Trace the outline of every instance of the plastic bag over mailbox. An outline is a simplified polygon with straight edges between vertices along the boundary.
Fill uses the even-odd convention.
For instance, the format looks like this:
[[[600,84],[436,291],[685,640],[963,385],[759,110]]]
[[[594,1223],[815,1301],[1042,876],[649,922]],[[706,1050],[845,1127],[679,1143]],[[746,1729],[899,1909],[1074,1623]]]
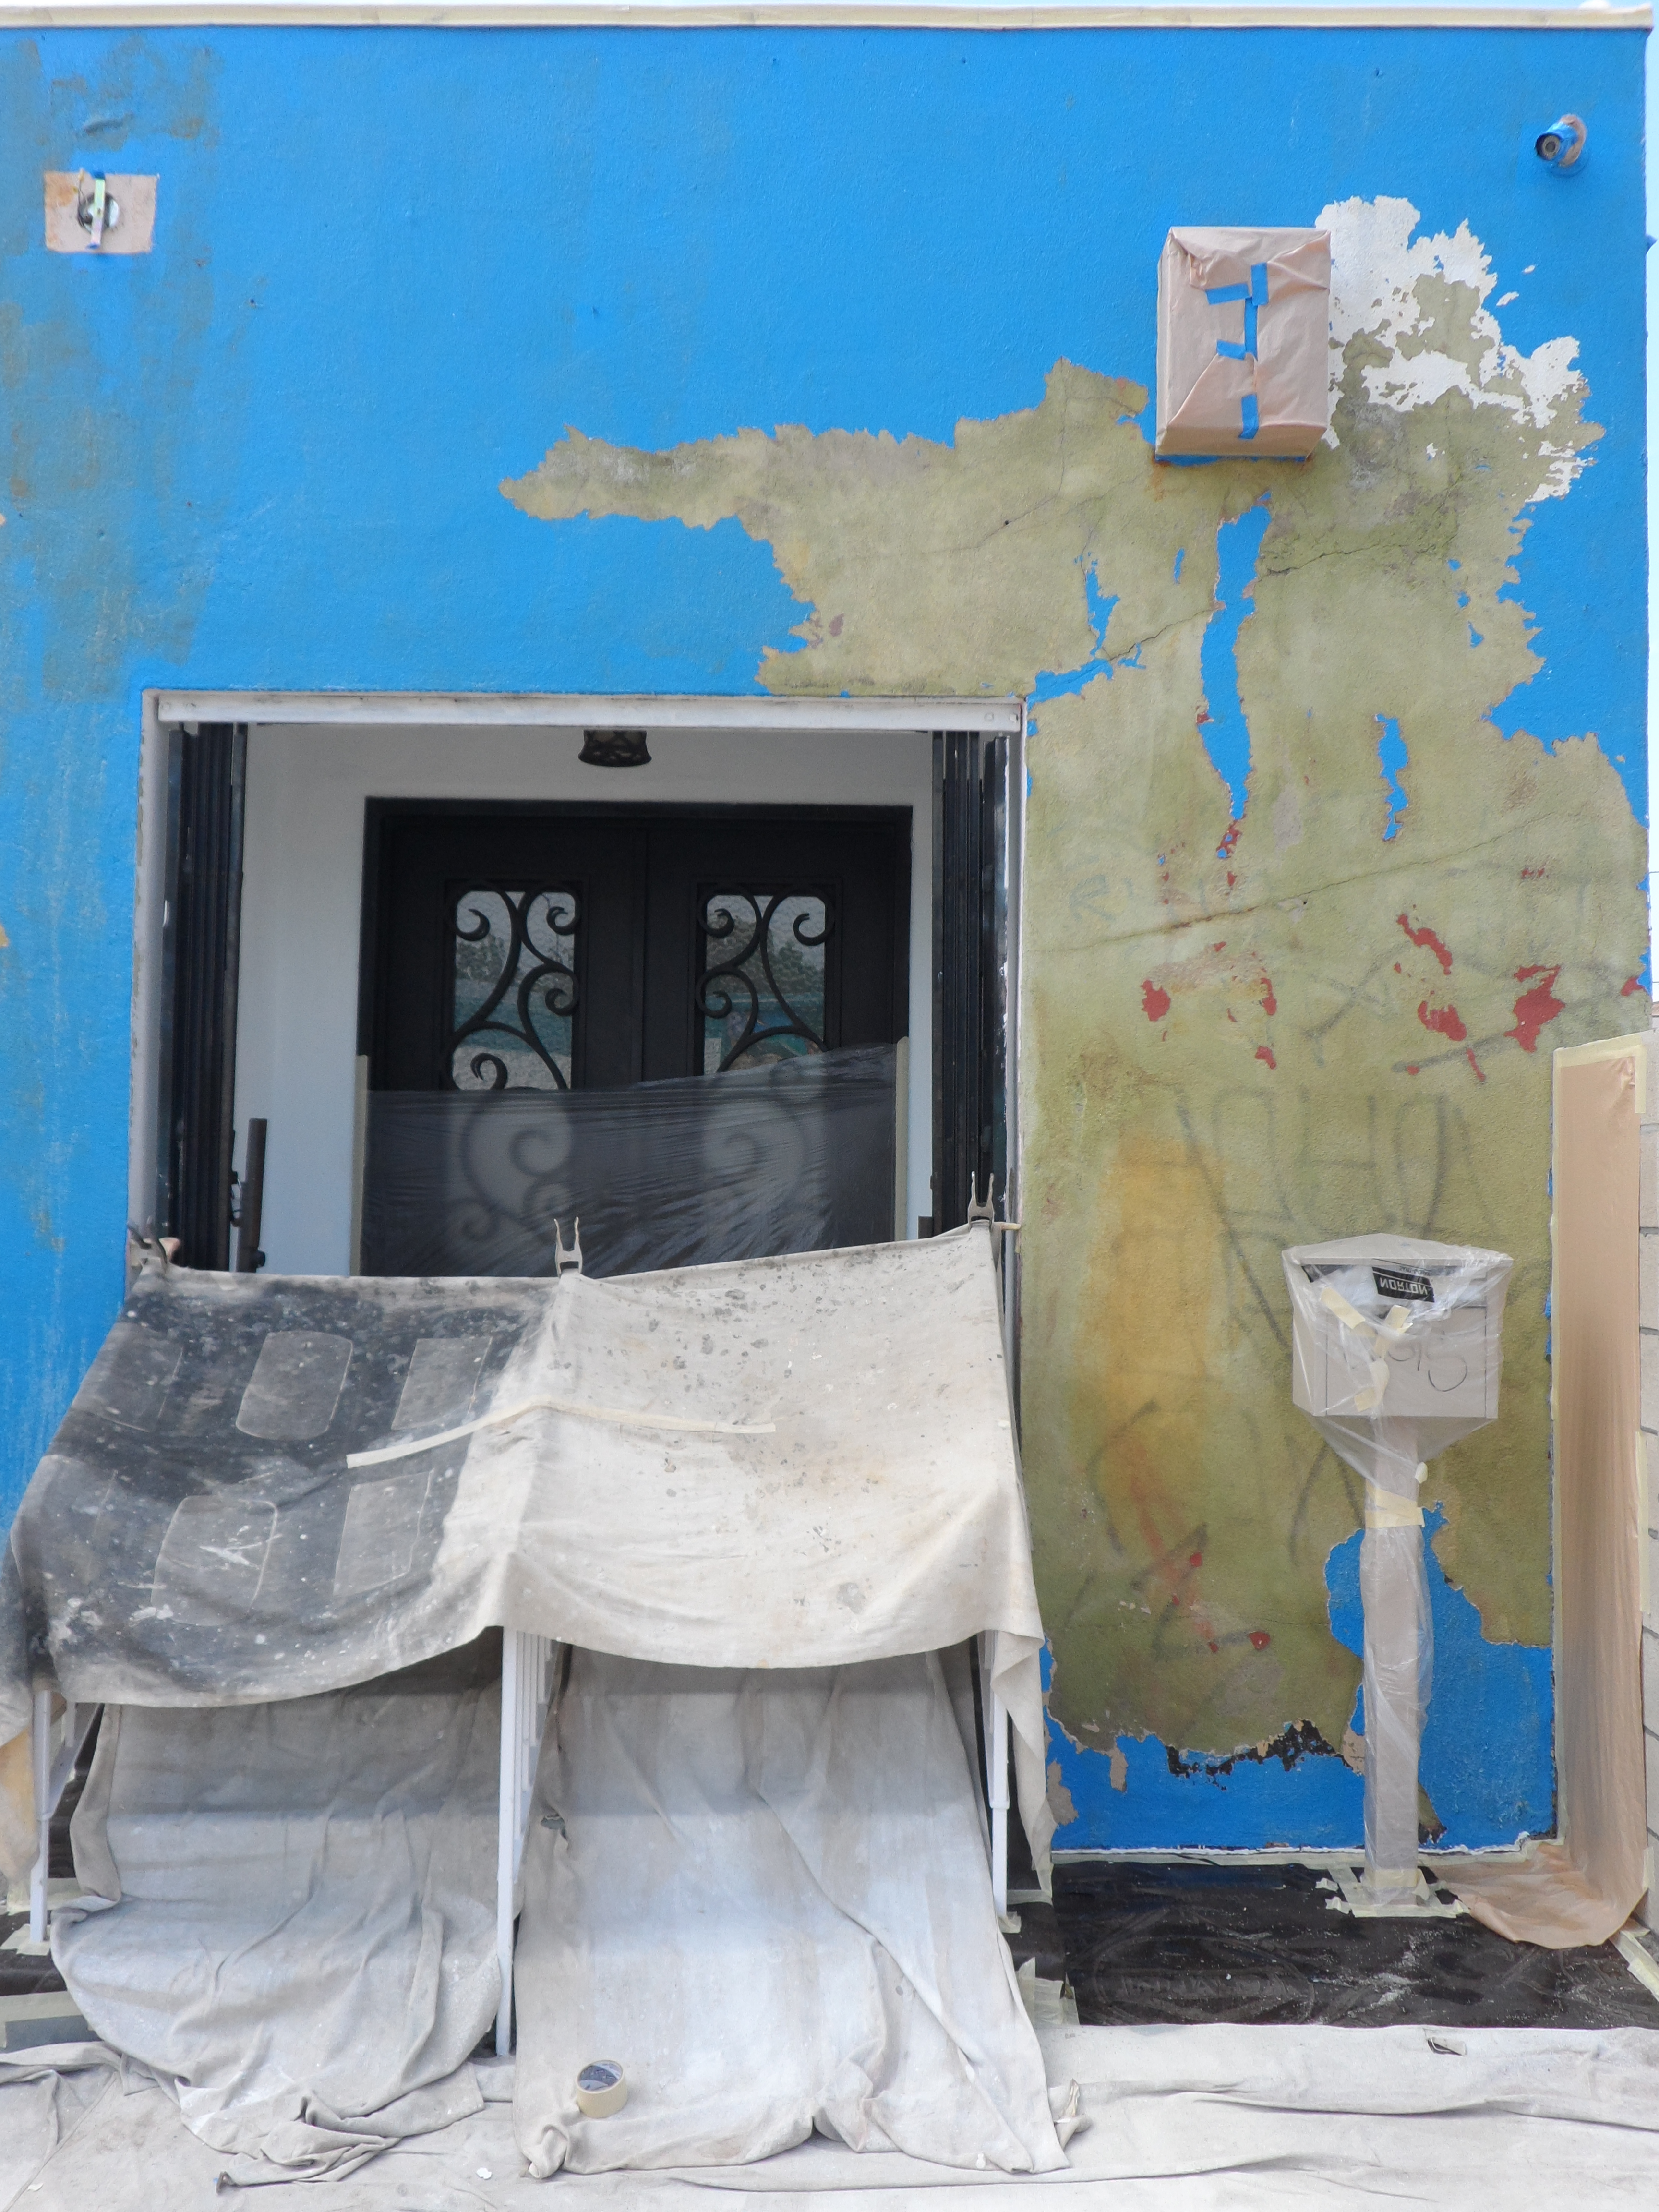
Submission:
[[[1365,1479],[1365,1526],[1360,1562],[1364,1621],[1366,1887],[1392,1910],[1414,1899],[1418,1886],[1419,1744],[1432,1679],[1433,1634],[1419,1496],[1428,1459],[1497,1416],[1501,1367],[1501,1323],[1512,1261],[1502,1254],[1379,1234],[1286,1250],[1282,1256],[1292,1306],[1292,1398],[1340,1457]]]
[[[1418,1466],[1497,1416],[1502,1362],[1501,1322],[1512,1261],[1505,1254],[1380,1234],[1286,1250],[1282,1256],[1292,1305],[1292,1398],[1347,1464],[1382,1486],[1414,1498]]]

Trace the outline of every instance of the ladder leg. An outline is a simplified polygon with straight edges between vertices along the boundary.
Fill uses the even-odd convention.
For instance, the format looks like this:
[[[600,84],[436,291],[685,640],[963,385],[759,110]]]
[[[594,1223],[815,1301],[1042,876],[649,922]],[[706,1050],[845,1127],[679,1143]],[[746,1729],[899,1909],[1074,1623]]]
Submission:
[[[518,1631],[503,1631],[501,1714],[497,1882],[496,1941],[501,1992],[496,2021],[495,2046],[498,2056],[507,2057],[512,2050],[513,2018],[514,1895],[519,1805],[517,1784],[520,1692],[522,1670],[520,1662]]]
[[[1007,1714],[1006,1705],[993,1688],[994,1644],[990,1636],[983,1636],[980,1643],[981,1704],[985,1736],[985,1758],[990,1831],[990,1866],[995,1908],[1000,1917],[1006,1915],[1007,1905],[1007,1817],[1010,1802]]]
[[[47,1930],[47,1891],[52,1798],[51,1692],[37,1689],[33,1694],[31,1726],[32,1777],[37,1828],[37,1853],[30,1880],[30,1942],[38,1943],[46,1941]]]

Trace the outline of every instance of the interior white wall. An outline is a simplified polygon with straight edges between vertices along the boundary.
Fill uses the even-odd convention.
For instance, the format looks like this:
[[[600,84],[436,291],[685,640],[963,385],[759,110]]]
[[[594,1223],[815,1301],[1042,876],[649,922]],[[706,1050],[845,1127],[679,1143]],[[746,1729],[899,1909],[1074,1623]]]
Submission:
[[[621,772],[581,763],[580,729],[264,725],[249,729],[235,1105],[238,1166],[247,1120],[262,1115],[270,1123],[261,1242],[272,1273],[331,1274],[348,1273],[352,1197],[354,1096],[365,800],[378,798],[901,805],[912,810],[908,1127],[909,1233],[918,1211],[931,1212],[932,740],[926,732],[652,730],[649,765]]]

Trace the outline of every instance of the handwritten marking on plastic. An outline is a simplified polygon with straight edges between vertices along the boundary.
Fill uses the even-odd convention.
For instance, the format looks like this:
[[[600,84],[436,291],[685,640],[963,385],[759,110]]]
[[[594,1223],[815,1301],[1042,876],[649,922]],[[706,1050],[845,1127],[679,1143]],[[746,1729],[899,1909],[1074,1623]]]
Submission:
[[[434,1435],[410,1438],[391,1446],[347,1455],[348,1468],[378,1465],[458,1442],[486,1427],[503,1425],[536,1411],[550,1411],[615,1425],[678,1432],[743,1436],[775,1434],[775,1423],[738,1424],[603,1407],[545,1395],[525,1400],[512,1407]]]
[[[1332,1285],[1328,1284],[1321,1290],[1321,1304],[1335,1316],[1341,1327],[1354,1335],[1369,1353],[1385,1352],[1389,1346],[1403,1342],[1409,1329],[1411,1316],[1403,1306],[1393,1305],[1383,1321],[1370,1322]],[[1379,1408],[1385,1395],[1389,1371],[1386,1358],[1370,1357],[1367,1361],[1370,1386],[1356,1393],[1353,1402],[1356,1413],[1371,1413]]]

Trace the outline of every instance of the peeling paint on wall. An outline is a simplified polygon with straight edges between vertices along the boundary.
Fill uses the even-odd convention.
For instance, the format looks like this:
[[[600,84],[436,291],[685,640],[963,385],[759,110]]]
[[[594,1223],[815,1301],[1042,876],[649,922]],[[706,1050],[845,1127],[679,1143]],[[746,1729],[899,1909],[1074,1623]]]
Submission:
[[[1055,1656],[1051,1709],[1085,1771],[1093,1735],[1125,1772],[1109,1794],[1066,1780],[1076,1803],[1110,1805],[1112,1841],[1169,1841],[1142,1776],[1182,1783],[1195,1745],[1212,1778],[1257,1758],[1299,1779],[1271,1816],[1353,1827],[1352,1778],[1337,1754],[1353,1711],[1355,1656],[1328,1623],[1322,1565],[1357,1523],[1355,1484],[1290,1407],[1278,1249],[1370,1226],[1497,1246],[1516,1255],[1503,1422],[1437,1466],[1447,1505],[1438,1549],[1492,1640],[1547,1644],[1546,1066],[1537,1042],[1629,1026],[1620,989],[1642,955],[1644,834],[1594,733],[1551,747],[1498,732],[1491,715],[1539,666],[1512,564],[1537,502],[1568,497],[1598,437],[1571,335],[1520,351],[1485,304],[1497,280],[1471,228],[1420,238],[1413,207],[1391,200],[1333,204],[1334,417],[1328,449],[1306,465],[1158,469],[1149,458],[1139,386],[1061,362],[1038,409],[958,428],[951,445],[857,433],[749,430],[655,453],[570,434],[504,493],[529,515],[738,521],[771,545],[786,584],[810,608],[797,650],[762,664],[776,690],[1034,692],[1024,956],[1025,1449],[1043,1599]],[[1063,1841],[1105,1840],[1083,1816]]]
[[[1027,941],[1027,1426],[1031,1500],[1054,1645],[1055,1787],[1073,1842],[1187,1841],[1198,1803],[1213,1841],[1356,1828],[1353,1654],[1332,1631],[1325,1573],[1358,1523],[1350,1487],[1287,1405],[1275,1255],[1280,1243],[1370,1223],[1466,1234],[1517,1253],[1504,1419],[1442,1461],[1436,1556],[1480,1636],[1480,1695],[1443,1684],[1438,1714],[1467,1758],[1547,1726],[1506,1655],[1547,1640],[1543,1130],[1551,1045],[1644,1024],[1641,37],[1571,30],[951,32],[223,29],[0,33],[3,616],[0,617],[0,1488],[13,1500],[116,1306],[125,1211],[128,952],[141,695],[145,685],[432,691],[1022,692],[1035,697]],[[1306,465],[1153,467],[1148,455],[1157,252],[1198,198],[1204,219],[1326,221],[1337,251],[1336,440]],[[41,172],[112,166],[165,179],[155,252],[101,270],[41,246]],[[1595,116],[1596,163],[1569,189],[1543,175],[1523,131],[1565,70]],[[548,179],[535,224],[501,220],[531,148]],[[1139,112],[1164,119],[1153,143],[1121,129]]]

